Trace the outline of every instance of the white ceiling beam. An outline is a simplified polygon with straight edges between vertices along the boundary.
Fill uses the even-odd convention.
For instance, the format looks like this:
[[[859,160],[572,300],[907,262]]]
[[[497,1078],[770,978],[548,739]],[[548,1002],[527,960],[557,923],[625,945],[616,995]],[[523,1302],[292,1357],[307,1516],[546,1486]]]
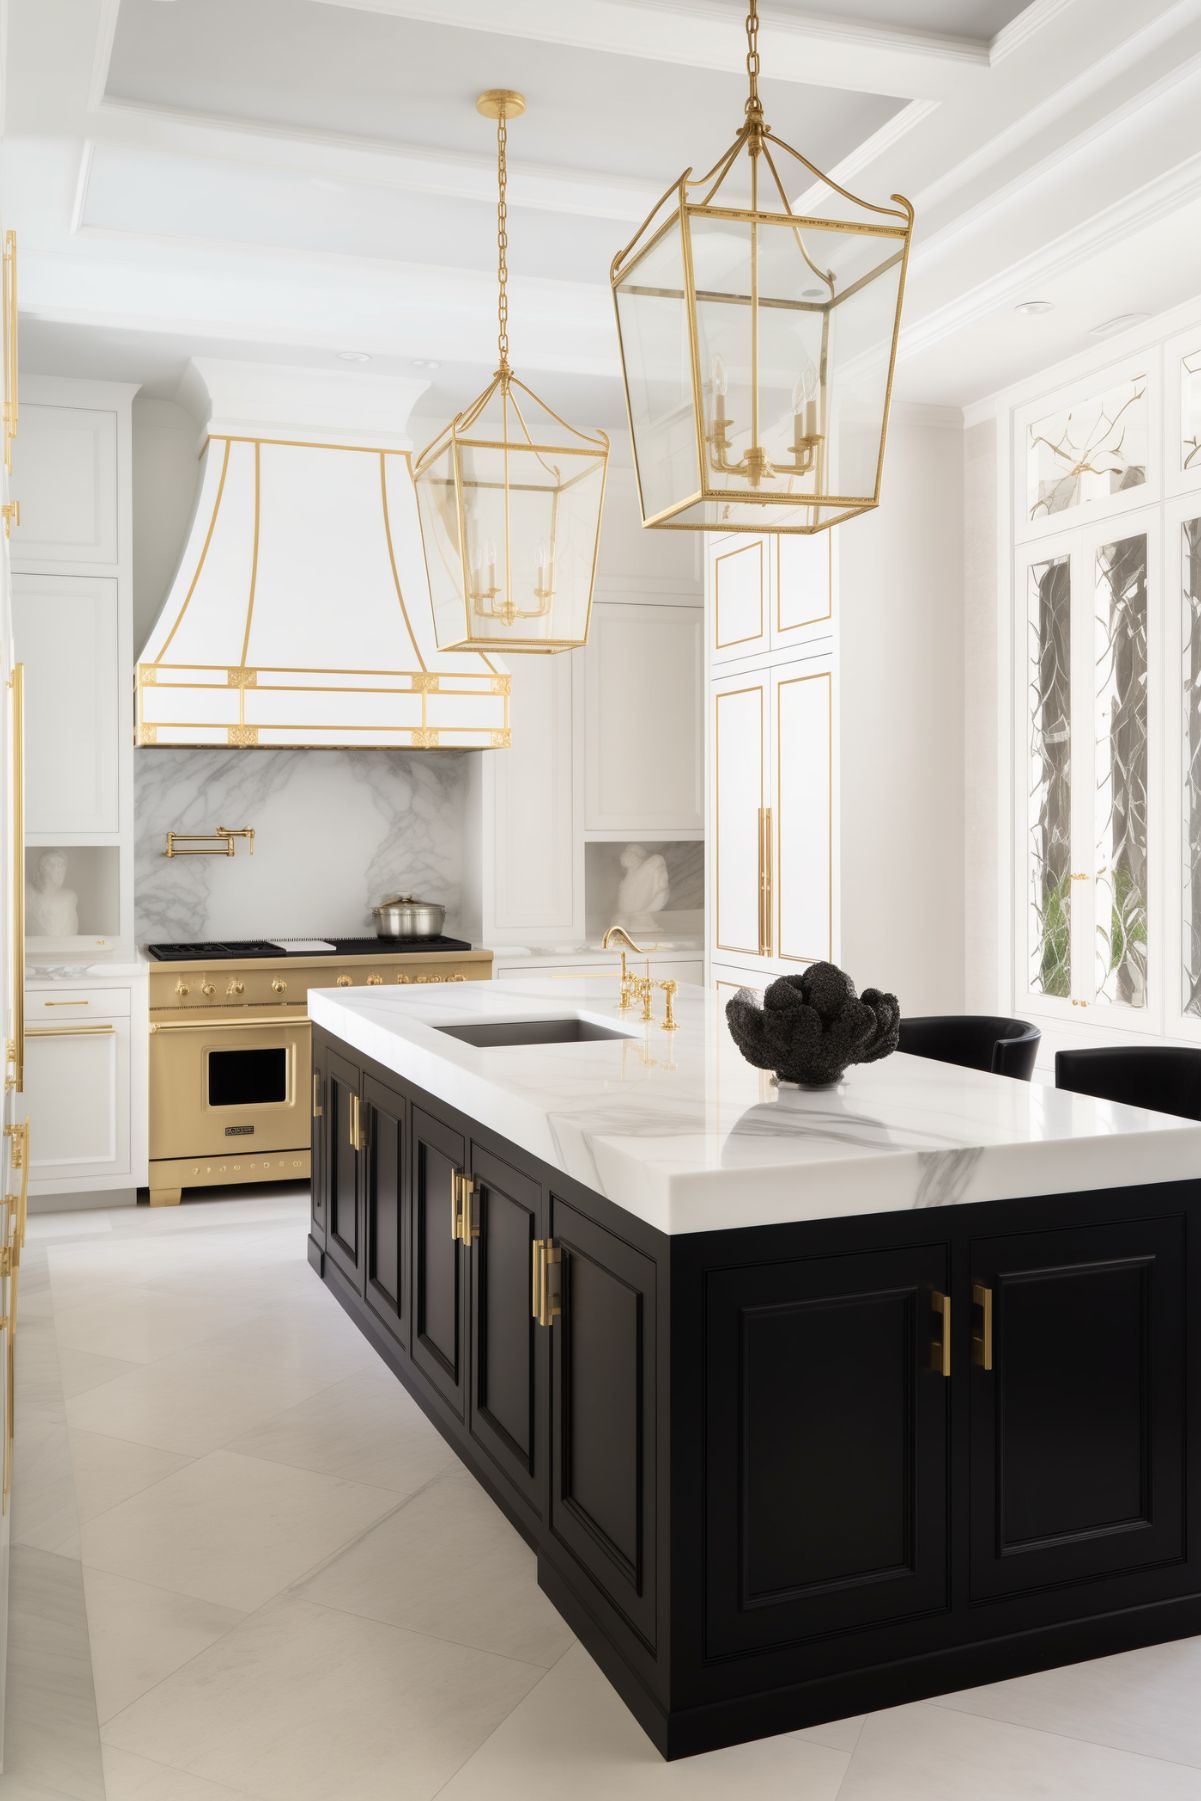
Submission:
[[[91,140],[155,152],[269,169],[327,185],[363,186],[496,203],[496,156],[402,145],[266,125],[233,124],[225,117],[173,111],[137,102],[105,100],[92,111],[87,122]],[[521,208],[637,223],[647,215],[667,184],[538,164],[509,157],[509,204]]]
[[[740,11],[721,0],[506,0],[502,7],[493,0],[317,0],[322,4],[462,29],[695,68],[737,72],[746,53]],[[759,46],[765,74],[769,79],[910,99],[938,99],[960,90],[964,82],[985,79],[989,70],[990,46],[980,39],[903,30],[774,11],[762,12]]]

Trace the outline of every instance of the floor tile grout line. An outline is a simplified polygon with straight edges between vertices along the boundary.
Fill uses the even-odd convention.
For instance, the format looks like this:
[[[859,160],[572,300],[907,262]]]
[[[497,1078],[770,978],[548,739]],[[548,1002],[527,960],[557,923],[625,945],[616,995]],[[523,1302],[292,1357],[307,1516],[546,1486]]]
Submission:
[[[86,1612],[86,1574],[115,1578],[156,1593],[166,1595],[202,1606],[219,1607],[239,1615],[239,1620],[247,1618],[258,1609],[240,1609],[226,1602],[217,1602],[162,1583],[151,1582],[140,1576],[131,1576],[123,1571],[113,1570],[81,1559],[77,1559],[84,1576],[85,1606]]]
[[[182,1775],[194,1781],[209,1782],[219,1790],[223,1788],[230,1794],[238,1797],[240,1801],[263,1801],[262,1797],[228,1782],[219,1782],[215,1779],[199,1777],[182,1766],[163,1762],[160,1758],[151,1757],[143,1752],[132,1752],[125,1747],[102,1741],[102,1751],[117,1752],[140,1760],[173,1775]]]
[[[429,1797],[429,1801],[436,1801],[464,1769],[484,1750],[491,1740],[508,1721],[514,1712],[526,1703],[549,1676],[557,1665],[552,1665],[531,1687],[524,1696],[520,1697],[485,1737],[455,1768],[446,1779]]]
[[[519,1665],[524,1668],[536,1669],[547,1675],[572,1646],[580,1642],[572,1634],[572,1643],[549,1665],[537,1663],[532,1660],[416,1627],[362,1613],[302,1594],[293,1597],[302,1602],[342,1616],[393,1629],[418,1637]]]
[[[1026,1722],[1013,1721],[994,1714],[978,1713],[961,1706],[950,1706],[941,1697],[930,1697],[922,1704],[938,1707],[942,1713],[959,1714],[973,1720],[984,1720],[1016,1730],[1058,1739],[1070,1744],[1082,1744],[1120,1756],[1128,1756],[1176,1769],[1186,1770],[1201,1774],[1201,1763],[1191,1763],[1178,1759],[1160,1756],[1154,1752],[1137,1750],[1086,1737],[1083,1733],[1031,1725]]]

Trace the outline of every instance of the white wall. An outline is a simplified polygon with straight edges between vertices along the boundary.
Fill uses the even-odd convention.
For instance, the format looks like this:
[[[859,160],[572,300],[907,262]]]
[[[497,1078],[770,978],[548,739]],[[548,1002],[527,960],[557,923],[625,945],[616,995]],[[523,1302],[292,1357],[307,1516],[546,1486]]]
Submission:
[[[1006,734],[1002,731],[997,570],[997,423],[989,418],[969,427],[964,434],[963,520],[964,599],[964,782],[966,799],[964,893],[965,939],[965,999],[969,1011],[1008,1013],[1010,1004],[1004,939],[1009,921],[1009,877],[1003,847],[1009,827]]]
[[[913,408],[894,421],[890,431],[881,506],[839,531],[842,889],[842,962],[861,986],[873,984],[894,990],[905,1013],[959,1012],[964,1006],[964,740],[963,433],[958,414]]]

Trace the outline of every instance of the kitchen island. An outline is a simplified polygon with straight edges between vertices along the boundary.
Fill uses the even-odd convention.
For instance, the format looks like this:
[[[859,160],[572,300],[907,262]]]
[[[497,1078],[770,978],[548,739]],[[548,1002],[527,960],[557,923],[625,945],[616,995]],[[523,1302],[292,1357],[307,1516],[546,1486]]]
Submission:
[[[462,988],[310,993],[315,1077],[311,1265],[536,1552],[539,1581],[666,1757],[1201,1631],[1201,1384],[1195,1381],[1201,1242],[1201,1125],[901,1055],[852,1072],[831,1092],[780,1089],[738,1056],[716,996],[682,989],[674,1033],[619,1008],[614,980],[512,981]]]

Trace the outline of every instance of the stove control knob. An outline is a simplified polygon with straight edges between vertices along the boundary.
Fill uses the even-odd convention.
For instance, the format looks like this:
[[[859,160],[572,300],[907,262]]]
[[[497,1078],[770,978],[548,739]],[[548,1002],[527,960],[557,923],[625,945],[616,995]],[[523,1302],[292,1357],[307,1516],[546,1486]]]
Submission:
[[[378,974],[370,974],[367,978],[367,985],[381,985],[383,980],[382,976]]]
[[[188,985],[181,980],[178,980],[175,986],[175,994],[181,998],[186,998],[190,991]]]
[[[337,977],[337,987],[344,988],[351,986],[353,982],[353,978],[347,974],[342,974]]]
[[[233,978],[229,983],[226,992],[230,996],[241,996],[244,992],[244,982]]]
[[[410,984],[413,978],[409,975],[404,973],[398,973],[395,979],[398,984]]]
[[[281,995],[287,991],[287,981],[281,978],[276,978],[272,980],[271,986],[274,994]]]
[[[216,991],[215,986],[211,981],[207,981],[202,984],[201,992],[206,997],[212,997]]]

